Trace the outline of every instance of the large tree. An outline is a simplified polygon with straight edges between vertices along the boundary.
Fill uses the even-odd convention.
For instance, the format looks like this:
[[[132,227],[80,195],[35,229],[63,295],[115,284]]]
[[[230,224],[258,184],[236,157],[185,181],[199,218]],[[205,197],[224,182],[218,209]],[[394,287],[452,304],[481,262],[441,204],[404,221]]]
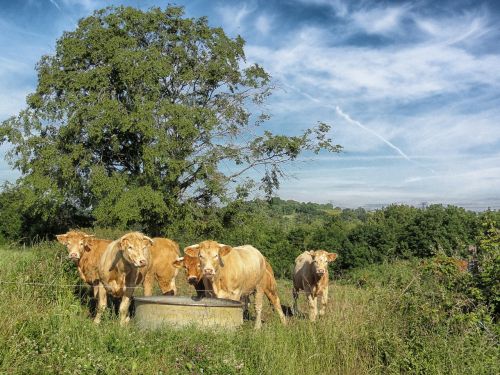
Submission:
[[[246,63],[243,38],[229,38],[221,28],[209,26],[206,18],[185,18],[182,8],[170,6],[163,10],[156,8],[146,11],[125,7],[103,9],[80,21],[75,31],[65,33],[57,42],[55,54],[43,56],[37,66],[38,84],[35,92],[28,96],[27,107],[16,116],[2,123],[0,137],[13,145],[8,155],[12,166],[23,173],[16,186],[27,198],[24,209],[36,216],[65,217],[65,222],[74,215],[85,216],[101,225],[114,226],[139,225],[152,232],[158,232],[178,216],[185,205],[208,206],[221,203],[229,196],[246,195],[250,187],[262,189],[268,196],[278,188],[284,165],[305,150],[318,152],[322,149],[336,152],[341,149],[327,138],[329,128],[324,122],[295,136],[276,135],[262,128],[268,116],[262,105],[273,89],[270,77],[260,65]]]

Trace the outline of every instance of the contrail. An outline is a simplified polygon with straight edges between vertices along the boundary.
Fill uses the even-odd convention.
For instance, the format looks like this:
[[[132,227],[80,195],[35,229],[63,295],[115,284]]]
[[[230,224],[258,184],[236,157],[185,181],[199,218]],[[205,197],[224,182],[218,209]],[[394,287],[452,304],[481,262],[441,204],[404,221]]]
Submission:
[[[342,117],[350,123],[358,126],[359,127],[372,134],[382,141],[390,147],[397,151],[402,157],[411,162],[415,162],[407,156],[402,150],[386,139],[376,132],[360,123],[359,121],[354,120],[347,114],[343,112],[339,106],[336,106],[335,109],[337,114]]]
[[[367,127],[358,121],[352,119],[349,115],[342,111],[342,110],[339,106],[335,106],[325,103],[319,99],[314,97],[307,93],[295,87],[285,83],[285,85],[289,87],[295,91],[306,97],[310,100],[323,106],[334,109],[339,116],[343,118],[348,122],[359,127],[373,135],[379,139],[387,145],[393,149],[406,160],[412,163],[428,170],[435,174],[436,173],[434,170],[427,167],[412,159],[398,147],[391,142],[375,131]]]
[[[60,7],[55,0],[49,0],[60,12],[61,10],[61,8]]]

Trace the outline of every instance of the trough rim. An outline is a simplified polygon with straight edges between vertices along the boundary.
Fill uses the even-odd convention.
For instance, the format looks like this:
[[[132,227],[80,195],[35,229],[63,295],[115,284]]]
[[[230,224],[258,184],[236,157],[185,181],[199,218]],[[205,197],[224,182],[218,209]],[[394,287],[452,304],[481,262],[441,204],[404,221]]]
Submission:
[[[201,299],[197,299],[197,297],[183,296],[163,296],[148,296],[134,297],[134,301],[148,304],[180,306],[192,306],[203,307],[226,308],[242,308],[243,304],[239,301],[229,300],[231,299],[218,298],[202,297]],[[223,304],[215,305],[207,304],[207,303],[203,301],[216,301]],[[191,299],[192,303],[183,302],[174,300],[178,298],[183,300],[187,299]],[[171,299],[166,301],[162,301],[161,299]]]

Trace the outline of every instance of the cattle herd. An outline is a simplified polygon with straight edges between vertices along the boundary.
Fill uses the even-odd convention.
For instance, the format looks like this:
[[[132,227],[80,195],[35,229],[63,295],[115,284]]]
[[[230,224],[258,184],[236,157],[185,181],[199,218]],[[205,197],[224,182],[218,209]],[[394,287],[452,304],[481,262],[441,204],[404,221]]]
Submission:
[[[277,286],[272,267],[260,251],[250,245],[233,247],[208,240],[186,247],[181,258],[178,244],[170,239],[162,238],[151,238],[139,232],[131,232],[114,241],[97,238],[84,232],[72,230],[64,234],[57,235],[57,240],[67,247],[70,259],[76,264],[82,280],[92,286],[94,297],[97,301],[97,309],[94,322],[99,323],[107,304],[107,294],[122,299],[119,308],[120,324],[126,324],[129,320],[129,306],[135,290],[139,287],[143,287],[145,296],[151,296],[155,280],[164,296],[177,294],[175,279],[180,268],[185,268],[189,284],[193,285],[198,297],[224,298],[237,301],[243,300],[247,309],[249,295],[255,293],[255,309],[256,313],[255,328],[260,328],[263,298],[264,293],[285,325],[286,320],[277,292]],[[324,315],[328,297],[328,263],[336,260],[337,254],[320,250],[303,252],[296,258],[293,279],[294,308],[297,312],[297,300],[299,291],[304,290],[309,306],[309,318],[313,321],[317,319],[319,303],[319,315]]]

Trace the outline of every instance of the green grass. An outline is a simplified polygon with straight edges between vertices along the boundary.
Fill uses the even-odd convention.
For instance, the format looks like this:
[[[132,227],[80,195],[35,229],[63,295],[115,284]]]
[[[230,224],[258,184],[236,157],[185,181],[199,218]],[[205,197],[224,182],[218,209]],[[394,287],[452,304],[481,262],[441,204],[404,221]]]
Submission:
[[[0,284],[0,373],[43,374],[47,373],[70,374],[315,374],[500,374],[498,346],[493,338],[481,329],[477,321],[457,318],[439,304],[441,300],[434,294],[428,294],[430,285],[417,276],[415,263],[388,264],[355,271],[331,284],[327,316],[313,324],[305,319],[292,318],[287,326],[282,326],[266,301],[265,305],[263,330],[254,332],[251,321],[234,331],[217,330],[199,330],[193,327],[178,329],[168,328],[155,332],[139,330],[133,323],[122,329],[115,316],[110,312],[100,326],[95,326],[88,315],[87,296],[79,296],[89,288],[80,284],[74,266],[64,259],[65,251],[58,245],[49,243],[24,250],[0,249],[0,280],[19,284]],[[281,279],[278,284],[282,303],[291,305],[291,282]],[[192,294],[181,271],[178,277],[180,294]],[[301,296],[301,309],[306,312],[305,297]],[[25,284],[25,283],[45,283],[53,286]]]

